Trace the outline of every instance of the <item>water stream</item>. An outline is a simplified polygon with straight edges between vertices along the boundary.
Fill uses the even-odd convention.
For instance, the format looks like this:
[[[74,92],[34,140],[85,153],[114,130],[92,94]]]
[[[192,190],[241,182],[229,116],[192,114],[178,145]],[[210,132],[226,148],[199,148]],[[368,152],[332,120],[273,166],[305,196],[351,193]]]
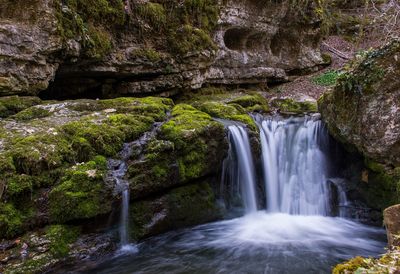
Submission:
[[[338,206],[347,206],[349,202],[341,185],[340,179],[332,179],[329,170],[329,155],[325,152],[328,141],[328,135],[322,123],[317,119],[307,117],[286,119],[278,118],[258,118],[262,149],[262,172],[257,172],[245,128],[239,125],[228,125],[230,144],[229,154],[223,165],[223,169],[221,190],[239,197],[245,210],[244,216],[175,231],[145,240],[138,245],[139,252],[135,254],[126,254],[106,261],[94,269],[85,273],[250,273],[329,273],[334,265],[343,260],[356,256],[376,256],[384,252],[385,236],[383,229],[364,225],[354,220],[343,218],[345,215],[339,212],[333,216],[332,203],[332,186],[336,188]],[[265,183],[266,209],[256,211],[263,203],[257,200],[257,185],[258,180]],[[230,180],[230,190],[226,189],[225,180]]]

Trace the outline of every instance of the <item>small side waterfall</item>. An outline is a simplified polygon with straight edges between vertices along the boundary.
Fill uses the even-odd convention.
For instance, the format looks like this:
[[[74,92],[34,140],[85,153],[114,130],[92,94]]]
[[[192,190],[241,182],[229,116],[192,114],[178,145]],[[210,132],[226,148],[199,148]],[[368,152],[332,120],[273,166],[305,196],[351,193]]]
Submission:
[[[127,162],[133,153],[140,155],[142,152],[144,146],[150,139],[154,137],[156,133],[158,128],[163,124],[159,122],[153,124],[153,127],[151,131],[147,132],[137,140],[129,143],[125,143],[121,152],[119,153],[120,159],[111,159],[108,161],[109,175],[115,182],[115,190],[119,193],[121,193],[122,198],[121,207],[119,227],[119,232],[121,249],[122,251],[135,252],[138,250],[134,245],[130,245],[129,230],[129,205],[130,201],[129,182],[125,178],[128,168]]]
[[[329,215],[330,211],[330,194],[327,182],[328,171],[327,166],[327,160],[324,153],[321,149],[328,137],[327,131],[320,120],[316,120],[309,117],[303,118],[292,118],[284,120],[277,118],[268,118],[264,120],[258,121],[260,129],[262,148],[262,154],[264,177],[266,189],[267,211],[272,212],[279,212],[298,215]]]
[[[230,148],[227,160],[224,164],[225,168],[223,176],[224,177],[229,175],[232,181],[232,186],[238,186],[240,190],[240,195],[243,201],[247,213],[256,212],[257,210],[257,203],[255,187],[256,186],[255,179],[255,173],[252,155],[248,135],[246,131],[242,126],[236,125],[228,125],[229,132]],[[237,166],[232,160],[237,159]]]
[[[127,164],[126,162],[129,158],[132,152],[132,143],[124,144],[123,150],[120,152],[121,160],[109,159],[109,167],[111,170],[111,176],[115,181],[116,187],[116,191],[121,194],[122,198],[121,207],[120,217],[119,228],[120,241],[121,249],[125,250],[130,249],[129,240],[129,196],[129,184],[124,178],[127,171]]]

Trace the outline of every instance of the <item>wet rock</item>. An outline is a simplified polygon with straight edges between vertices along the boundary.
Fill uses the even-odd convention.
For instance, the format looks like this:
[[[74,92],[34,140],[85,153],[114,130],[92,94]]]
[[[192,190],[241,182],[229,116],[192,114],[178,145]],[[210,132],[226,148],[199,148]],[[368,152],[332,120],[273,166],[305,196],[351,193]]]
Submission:
[[[214,193],[208,181],[204,181],[193,184],[176,188],[164,194],[154,198],[140,201],[133,203],[131,207],[131,218],[132,238],[139,239],[164,232],[170,230],[203,223],[215,220],[221,217],[221,208],[218,207]]]
[[[386,228],[388,240],[389,247],[396,246],[400,245],[400,238],[399,240],[400,232],[400,205],[394,205],[384,210],[384,223]]]

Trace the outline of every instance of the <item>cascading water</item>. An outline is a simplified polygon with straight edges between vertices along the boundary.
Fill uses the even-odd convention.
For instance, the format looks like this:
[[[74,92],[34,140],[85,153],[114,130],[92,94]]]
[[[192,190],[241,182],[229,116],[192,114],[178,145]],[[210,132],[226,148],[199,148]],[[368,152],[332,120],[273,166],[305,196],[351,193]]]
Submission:
[[[232,125],[228,127],[230,135],[229,136],[232,144],[230,148],[229,154],[233,153],[232,149],[234,150],[238,164],[237,165],[238,171],[235,179],[238,184],[241,191],[241,196],[243,200],[245,207],[247,213],[256,212],[257,210],[257,204],[255,186],[255,177],[254,166],[251,151],[248,135],[246,131],[242,126],[236,125]]]
[[[263,169],[266,192],[267,211],[301,215],[322,215],[326,216],[330,214],[330,194],[327,182],[328,173],[326,156],[320,147],[327,144],[324,141],[328,139],[328,134],[321,121],[307,117],[305,118],[293,118],[284,120],[273,118],[266,119],[259,122],[262,150]]]
[[[343,216],[340,208],[346,208],[348,204],[343,185],[344,181],[339,178],[328,178],[329,162],[325,153],[328,135],[321,121],[306,117],[283,120],[282,118],[258,118],[262,145],[262,166],[266,188],[267,211],[261,210],[257,211],[256,175],[250,148],[249,139],[244,127],[234,123],[222,121],[227,127],[229,132],[230,147],[228,155],[223,164],[221,191],[237,196],[238,191],[246,211],[245,216],[207,224],[188,229],[175,231],[149,239],[141,243],[141,251],[135,255],[123,256],[107,261],[89,273],[183,273],[330,273],[334,265],[343,260],[356,256],[375,256],[383,252],[385,243],[384,229],[371,227],[341,217],[331,217],[331,201],[336,200],[339,210],[338,215]]]
[[[108,164],[111,178],[115,181],[116,191],[121,194],[122,198],[121,207],[120,219],[119,226],[119,233],[120,239],[121,251],[126,252],[136,252],[137,250],[136,246],[130,244],[129,233],[129,204],[130,200],[129,185],[128,181],[125,178],[128,168],[127,163],[132,154],[134,150],[139,155],[142,151],[144,144],[154,136],[157,130],[161,125],[163,123],[154,123],[153,127],[151,131],[147,132],[137,140],[129,143],[125,143],[122,150],[119,155],[120,159],[119,160],[113,159],[109,159]]]
[[[121,250],[126,251],[132,251],[136,249],[129,244],[129,195],[129,184],[124,178],[127,171],[127,164],[126,162],[129,158],[131,154],[132,148],[132,143],[124,144],[124,147],[120,154],[121,160],[109,159],[109,167],[111,170],[111,176],[115,181],[116,187],[116,191],[120,193],[122,197],[120,218],[119,227],[119,231]]]

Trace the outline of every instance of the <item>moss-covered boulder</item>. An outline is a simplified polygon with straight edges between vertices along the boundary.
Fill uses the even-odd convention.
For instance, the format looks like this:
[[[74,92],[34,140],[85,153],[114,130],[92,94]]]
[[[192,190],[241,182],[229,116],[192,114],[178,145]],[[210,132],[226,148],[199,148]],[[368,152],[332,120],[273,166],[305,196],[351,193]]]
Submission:
[[[189,105],[183,104],[178,104],[173,108],[171,119],[162,125],[156,137],[149,141],[143,153],[143,157],[130,163],[128,171],[131,192],[132,197],[137,198],[182,184],[216,173],[226,153],[227,147],[224,128],[222,124],[213,120],[208,114],[200,111]]]
[[[112,197],[109,196],[112,190],[107,190],[103,183],[103,179],[107,171],[107,164],[106,159],[102,156],[97,156],[91,161],[73,166],[65,171],[65,175],[60,179],[60,183],[50,191],[49,196],[50,214],[52,221],[60,223],[76,219],[82,219],[94,217],[111,211]]]
[[[209,182],[202,182],[200,183],[192,184],[174,189],[165,194],[150,200],[143,200],[132,204],[131,209],[131,226],[132,230],[131,234],[133,238],[138,239],[170,230],[187,226],[199,224],[211,221],[221,217],[221,209],[217,206],[215,196]]]
[[[336,85],[331,92],[323,95],[318,102],[320,112],[331,134],[340,141],[350,150],[357,150],[366,158],[365,162],[368,176],[363,180],[368,183],[363,185],[365,196],[369,205],[382,210],[391,205],[400,202],[399,190],[400,174],[398,170],[400,166],[400,117],[398,111],[400,107],[400,82],[398,76],[400,72],[400,41],[395,40],[380,48],[365,52],[357,56],[348,66],[345,73],[341,74]]]
[[[29,229],[52,222],[59,223],[78,219],[91,218],[110,211],[112,199],[110,194],[112,190],[106,187],[103,178],[106,172],[106,157],[115,157],[125,143],[137,139],[145,132],[151,129],[154,122],[166,120],[168,111],[172,110],[173,102],[169,99],[147,97],[149,98],[122,98],[107,100],[82,100],[58,102],[47,102],[27,108],[7,118],[0,121],[0,205],[0,234],[6,237],[12,237]]]
[[[17,113],[25,109],[30,107],[41,103],[41,102],[40,98],[31,96],[7,96],[5,97],[0,97],[0,118],[4,118]]]
[[[365,156],[377,162],[396,165],[400,165],[400,117],[397,112],[400,107],[400,81],[398,76],[400,72],[400,41],[395,40],[390,43],[376,50],[368,51],[357,56],[342,75],[338,79],[338,83],[331,92],[324,95],[319,99],[319,109],[332,135],[346,144],[352,145]]]
[[[280,98],[276,99],[274,99],[271,103],[273,107],[278,109],[279,112],[283,114],[294,115],[302,115],[306,113],[314,113],[318,111],[317,104],[315,101],[297,101],[291,98]]]

